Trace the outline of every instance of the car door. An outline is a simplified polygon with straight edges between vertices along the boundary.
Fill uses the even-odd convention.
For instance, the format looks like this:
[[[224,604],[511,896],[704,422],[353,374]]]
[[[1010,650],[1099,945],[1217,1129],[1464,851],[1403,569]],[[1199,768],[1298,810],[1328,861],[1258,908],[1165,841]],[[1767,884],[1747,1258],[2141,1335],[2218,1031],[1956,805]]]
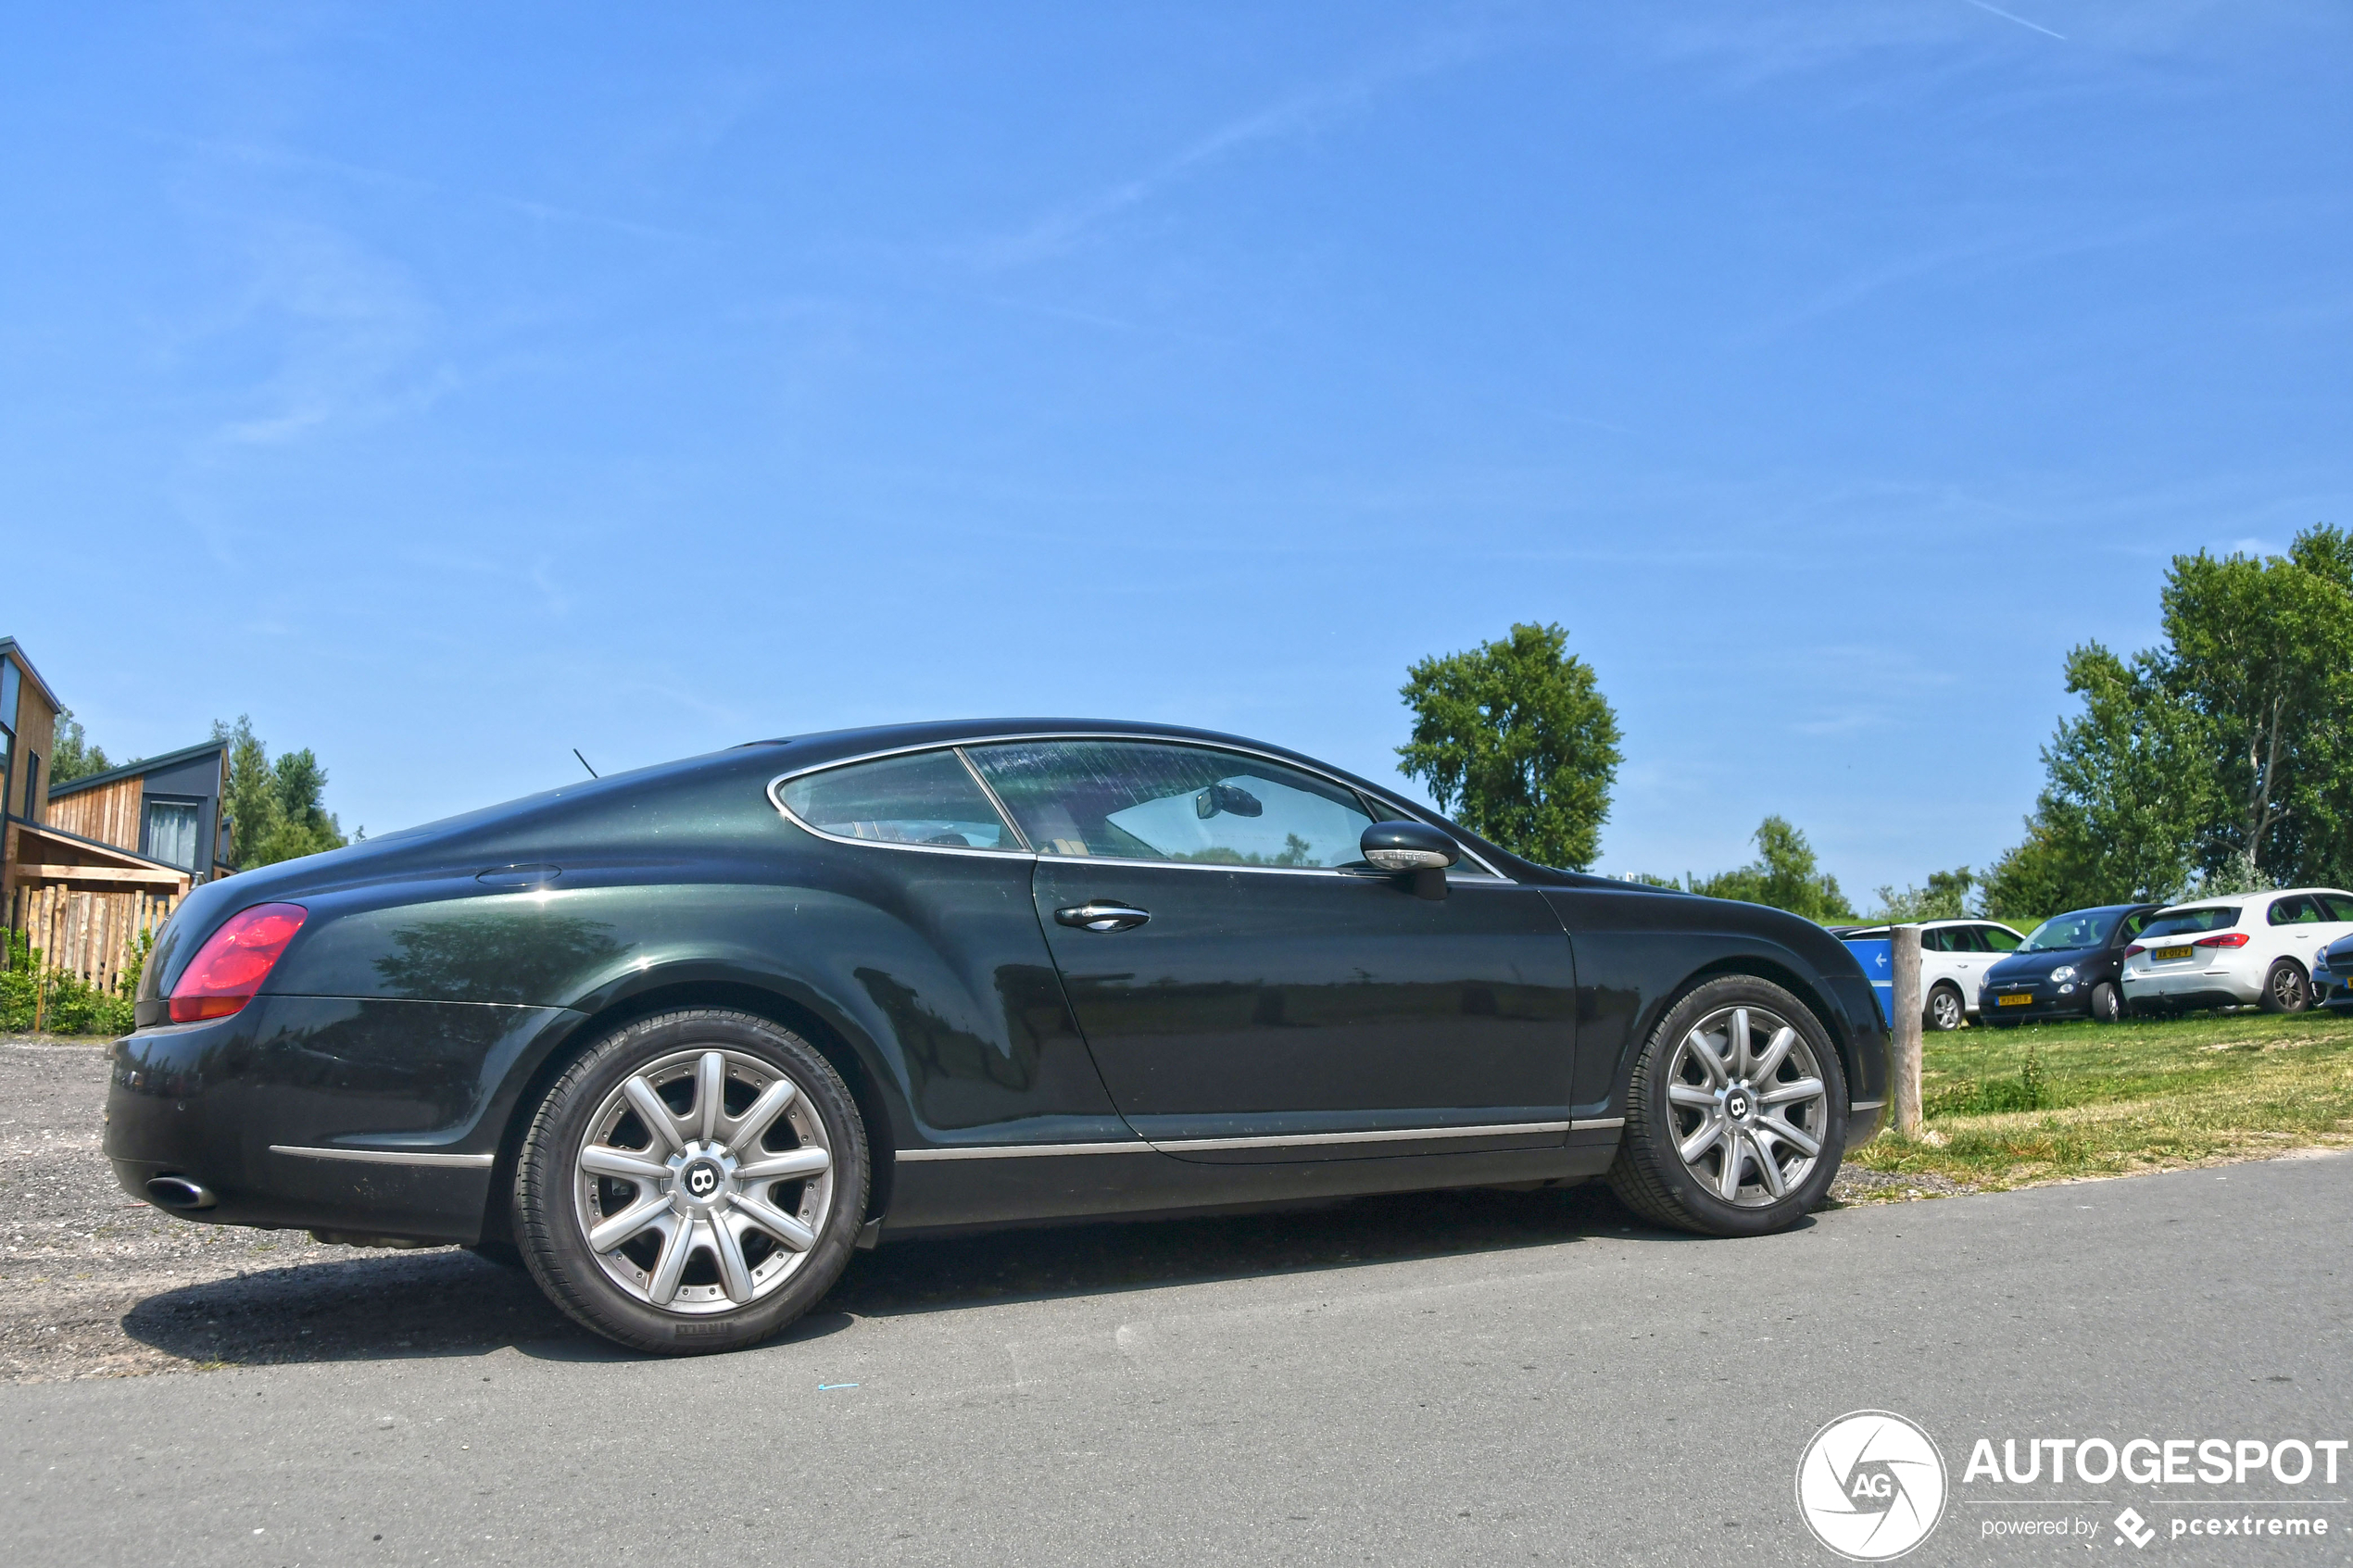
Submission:
[[[2319,899],[2308,894],[2292,894],[2272,899],[2265,919],[2278,956],[2291,957],[2309,973],[2325,943],[2325,935],[2339,929],[2327,918],[2330,912]]]
[[[1139,1133],[1176,1156],[1222,1161],[1287,1160],[1555,1146],[1565,1141],[1573,1048],[1574,976],[1568,935],[1539,892],[1466,864],[1433,899],[1362,864],[1357,840],[1374,810],[1350,787],[1273,759],[1225,749],[1138,739],[1072,738],[968,746],[968,754],[1038,854],[1033,886],[1038,919],[1112,1100]]]
[[[1970,980],[1955,949],[1960,941],[1959,928],[1949,926],[1927,926],[1921,930],[1921,994],[1924,1004],[1939,982],[1950,982],[1963,992],[1965,1004],[1973,1005],[1973,997],[1969,996]]]

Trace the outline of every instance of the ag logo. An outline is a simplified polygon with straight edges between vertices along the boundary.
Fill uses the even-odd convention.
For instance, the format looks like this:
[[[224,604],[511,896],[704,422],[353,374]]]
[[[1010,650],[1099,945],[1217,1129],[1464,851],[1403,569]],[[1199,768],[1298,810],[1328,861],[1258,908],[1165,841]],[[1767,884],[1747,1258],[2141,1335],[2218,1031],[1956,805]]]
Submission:
[[[1801,1513],[1818,1540],[1832,1551],[1855,1561],[1880,1562],[1901,1556],[1924,1540],[1941,1518],[1946,1499],[1947,1476],[1942,1457],[1924,1430],[1905,1418],[1889,1412],[1867,1411],[1842,1416],[1818,1431],[1806,1448],[1797,1472],[1797,1499]]]
[[[716,1169],[708,1162],[698,1162],[688,1169],[686,1183],[690,1193],[698,1198],[707,1198],[714,1192],[720,1181]]]

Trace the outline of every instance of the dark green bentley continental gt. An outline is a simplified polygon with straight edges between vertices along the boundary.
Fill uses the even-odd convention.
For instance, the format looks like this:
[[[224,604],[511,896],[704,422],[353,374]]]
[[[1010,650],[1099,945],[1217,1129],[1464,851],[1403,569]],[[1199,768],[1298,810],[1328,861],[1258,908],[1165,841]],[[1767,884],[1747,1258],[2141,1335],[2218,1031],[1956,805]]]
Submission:
[[[862,1245],[955,1229],[1454,1186],[1607,1180],[1642,1215],[1705,1235],[1752,1235],[1789,1225],[1822,1198],[1846,1146],[1877,1131],[1889,1073],[1886,1030],[1857,961],[1826,932],[1786,913],[1533,866],[1365,781],[1293,753],[1217,734],[1132,723],[1024,721],[941,723],[791,737],[597,781],[203,885],[184,900],[146,964],[135,1032],[116,1047],[105,1147],[126,1190],[194,1221],[309,1229],[330,1240],[464,1245],[522,1265],[580,1323],[635,1348],[690,1352],[757,1342],[811,1308]]]

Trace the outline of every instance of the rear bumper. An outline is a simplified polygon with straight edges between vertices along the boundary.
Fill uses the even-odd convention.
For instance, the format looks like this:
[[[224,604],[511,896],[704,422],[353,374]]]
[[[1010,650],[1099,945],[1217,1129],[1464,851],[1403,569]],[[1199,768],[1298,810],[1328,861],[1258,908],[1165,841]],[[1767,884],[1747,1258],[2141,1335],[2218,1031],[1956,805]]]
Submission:
[[[2136,1002],[2160,1001],[2189,1007],[2256,1004],[2263,996],[2261,973],[2249,974],[2233,968],[2211,964],[2204,968],[2153,972],[2126,970],[2121,985],[2127,1000]]]
[[[209,1190],[214,1205],[182,1216],[210,1223],[337,1230],[443,1242],[479,1240],[502,1135],[519,1086],[577,1019],[561,1009],[263,996],[229,1020],[139,1030],[113,1047],[104,1149],[124,1191],[149,1202],[148,1182],[176,1175]]]

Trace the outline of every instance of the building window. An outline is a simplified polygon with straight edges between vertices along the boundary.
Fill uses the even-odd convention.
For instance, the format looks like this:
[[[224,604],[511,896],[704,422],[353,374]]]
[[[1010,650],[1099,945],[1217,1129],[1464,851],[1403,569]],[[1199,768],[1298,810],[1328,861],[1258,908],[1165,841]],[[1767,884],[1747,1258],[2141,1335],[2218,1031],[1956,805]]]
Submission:
[[[25,754],[25,778],[22,817],[29,822],[39,822],[43,818],[40,786],[41,759],[38,753],[28,750]]]
[[[152,801],[146,804],[143,852],[148,858],[189,870],[195,870],[199,808],[194,804]]]

